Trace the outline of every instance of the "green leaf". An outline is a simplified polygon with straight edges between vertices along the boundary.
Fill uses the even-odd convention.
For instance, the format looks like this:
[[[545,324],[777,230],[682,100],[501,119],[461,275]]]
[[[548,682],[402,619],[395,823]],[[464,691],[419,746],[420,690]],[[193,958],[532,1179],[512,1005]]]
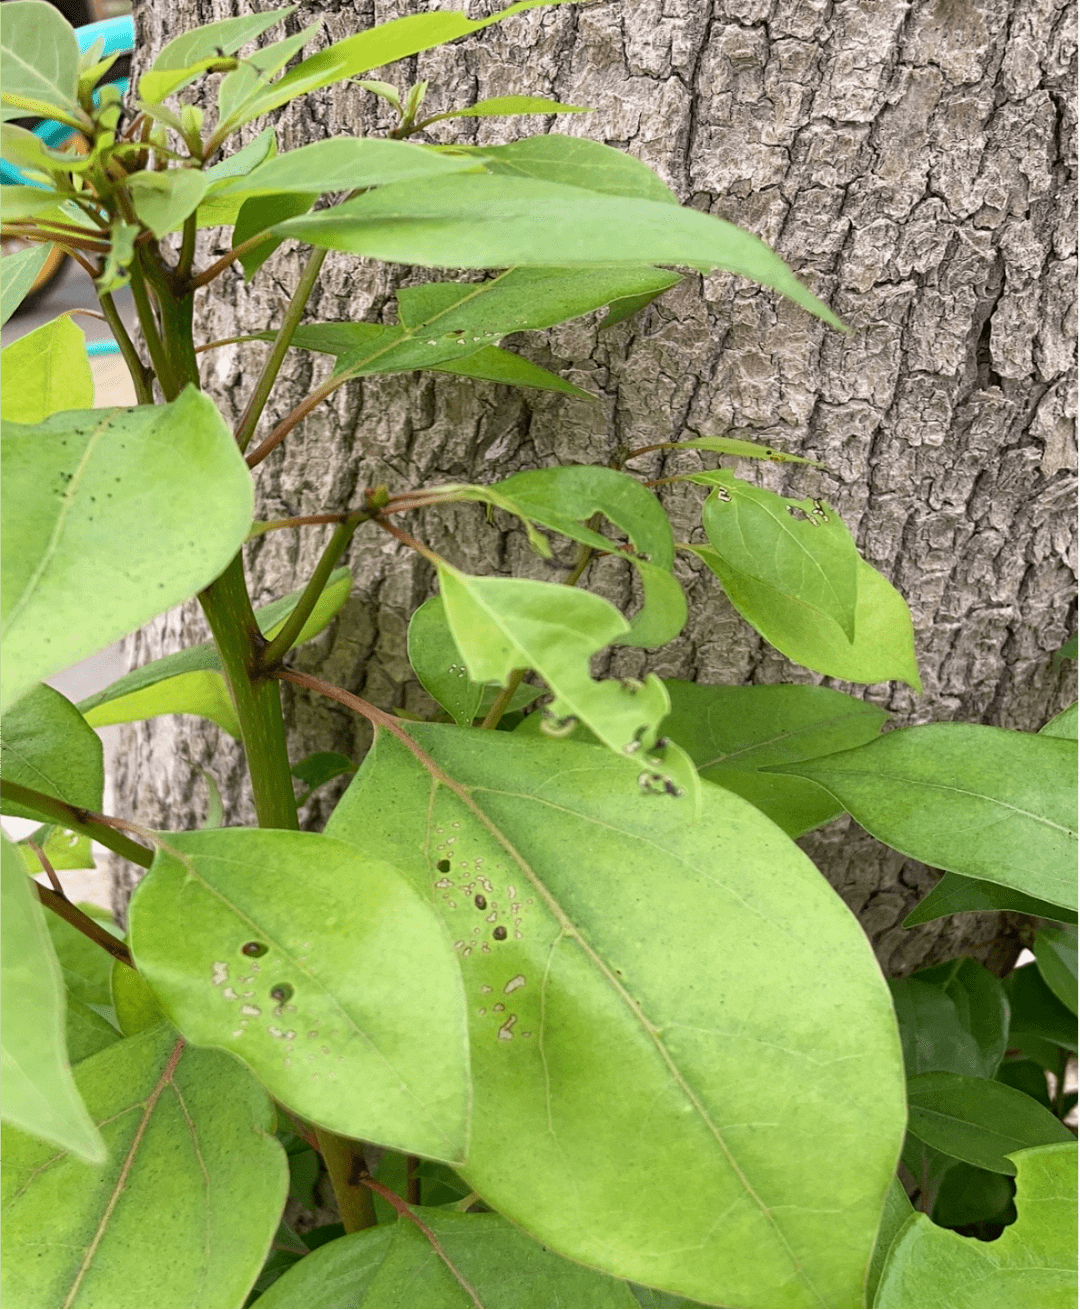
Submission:
[[[1076,1143],[1040,1147],[1015,1153],[1017,1219],[995,1242],[976,1242],[934,1225],[928,1217],[919,1213],[910,1219],[891,1248],[875,1305],[903,1310],[944,1306],[1017,1310],[1017,1306],[1067,1309],[1076,1305]]]
[[[818,784],[761,771],[769,765],[807,760],[859,745],[876,737],[888,715],[880,708],[839,692],[817,686],[787,685],[734,687],[700,685],[675,679],[664,679],[672,709],[660,730],[684,748],[704,778],[743,796],[795,838],[842,813],[842,807]]]
[[[440,154],[426,146],[391,139],[339,137],[320,141],[289,151],[263,163],[245,176],[239,177],[215,193],[219,198],[265,196],[290,192],[319,194],[379,186],[477,170],[478,164],[472,160]]]
[[[136,215],[159,239],[183,224],[184,220],[197,209],[206,191],[207,182],[203,174],[195,169],[172,168],[162,172],[143,172],[132,175],[127,181]]]
[[[241,736],[239,721],[223,675],[219,670],[205,669],[181,673],[155,682],[142,689],[104,701],[85,713],[86,722],[93,728],[136,721],[169,714],[187,714],[209,718],[238,740]]]
[[[488,268],[548,264],[554,250],[566,266],[642,265],[659,263],[726,269],[780,292],[840,330],[842,322],[802,285],[780,258],[757,237],[710,215],[658,201],[589,192],[581,188],[524,177],[464,174],[454,177],[381,187],[327,210],[280,224],[275,232],[321,246],[394,262],[451,267]]]
[[[573,137],[552,133],[498,146],[454,147],[482,160],[490,173],[576,187],[597,193],[653,201],[671,206],[679,204],[676,197],[652,169],[631,155],[587,138]]]
[[[49,214],[49,218],[67,218],[59,209],[60,200],[55,191],[47,188],[29,185],[9,184],[3,186],[0,196],[0,219],[5,222],[14,222],[24,218]],[[36,3],[38,0],[8,0],[9,3]]]
[[[245,176],[277,152],[275,131],[272,126],[266,128],[247,144],[203,171],[203,175],[208,184],[208,200],[212,200],[219,190],[232,179]]]
[[[557,375],[509,351],[491,346],[481,348],[462,359],[430,365],[430,369],[434,371],[512,386],[523,386],[552,391],[582,399],[594,401],[596,396],[566,381]]]
[[[274,1114],[269,1098],[242,1066],[224,1054],[187,1047],[165,1026],[111,1044],[75,1070],[76,1083],[110,1150],[106,1163],[88,1167],[20,1134],[4,1134],[5,1218],[8,1249],[4,1270],[4,1303],[22,1306],[240,1306],[260,1270],[284,1204],[288,1175],[284,1154],[272,1133]]]
[[[420,683],[434,700],[447,711],[459,726],[468,727],[489,708],[499,688],[473,681],[469,678],[448,625],[441,595],[427,599],[413,614],[408,629],[408,657]],[[537,688],[523,685],[516,690],[507,710],[519,708],[535,700],[541,693]]]
[[[54,248],[51,244],[29,246],[3,258],[0,265],[0,326],[6,323],[28,294]],[[9,0],[10,4],[22,0]]]
[[[720,580],[734,607],[766,640],[788,658],[818,672],[847,681],[870,684],[898,679],[921,691],[916,661],[911,616],[902,597],[881,574],[860,558],[857,567],[857,595],[854,642],[849,642],[840,626],[813,609],[790,600],[770,588],[730,568],[713,549],[695,546],[693,550]]]
[[[797,847],[751,805],[719,788],[706,788],[699,822],[688,824],[684,808],[640,792],[637,766],[594,747],[412,723],[406,729],[421,758],[382,730],[327,828],[375,857],[393,860],[445,918],[460,955],[472,1033],[474,1108],[469,1160],[461,1175],[501,1214],[556,1251],[626,1278],[719,1305],[857,1305],[903,1128],[902,1074],[894,1021],[881,976],[856,921]],[[827,1214],[822,1213],[821,1178],[829,1178]]]
[[[481,498],[492,496],[492,502],[532,523],[541,524],[577,541],[603,551],[625,549],[587,524],[596,513],[605,517],[629,537],[631,549],[625,550],[625,557],[639,570],[645,601],[626,632],[615,639],[621,644],[651,647],[665,644],[679,634],[686,622],[686,603],[681,587],[672,575],[674,548],[670,523],[657,498],[633,477],[612,469],[593,466],[565,466],[521,473],[474,493]]]
[[[117,1021],[124,1036],[129,1037],[165,1022],[165,1017],[157,1000],[145,979],[138,971],[118,960],[114,960],[111,968],[110,979],[111,996]]]
[[[508,95],[481,100],[471,106],[438,114],[426,120],[427,125],[439,121],[467,117],[482,117],[512,115],[521,115],[592,112],[589,108],[565,104],[538,96]]]
[[[1041,1044],[1049,1044],[1074,1053],[1077,1049],[1077,1018],[1046,984],[1036,964],[1032,963],[1014,970],[1005,981],[1004,985],[1010,1008],[1009,1045],[1041,1060],[1042,1051],[1031,1043],[1030,1038]]]
[[[715,487],[702,509],[702,523],[711,545],[728,569],[768,589],[785,603],[795,603],[829,619],[842,629],[849,642],[854,642],[859,556],[853,538],[840,517],[820,499],[793,500],[739,479],[725,469],[709,476]]]
[[[106,688],[79,702],[78,708],[92,726],[128,721],[141,715],[129,712],[150,704],[188,705],[200,707],[187,709],[159,709],[154,713],[200,713],[213,718],[230,732],[235,722],[220,699],[215,684],[200,683],[194,679],[182,682],[181,677],[205,670],[217,671],[220,677],[221,664],[215,648],[211,643],[201,643],[151,662],[124,675]],[[347,599],[351,586],[351,575],[345,567],[335,570],[298,638],[297,645],[310,640],[326,627]],[[272,638],[280,629],[302,594],[301,588],[258,609],[255,613],[264,637]],[[150,701],[135,695],[169,680],[173,686],[162,693],[168,700]]]
[[[1077,1014],[1077,927],[1040,928],[1036,933],[1032,949],[1042,978],[1050,989],[1073,1013]]]
[[[637,1307],[637,1303],[624,1282],[564,1260],[527,1236],[498,1214],[461,1214],[439,1209],[414,1207],[414,1214],[434,1235],[443,1254],[442,1259],[420,1228],[406,1220],[347,1235],[323,1246],[286,1272],[254,1304],[257,1308],[299,1306],[366,1305],[387,1307],[471,1307],[477,1303],[462,1286],[462,1281],[475,1290],[483,1306]]]
[[[8,705],[36,682],[90,654],[198,591],[221,573],[244,539],[251,521],[252,487],[250,474],[226,424],[210,400],[190,387],[172,403],[121,410],[78,411],[55,416],[40,425],[5,424],[3,443],[3,705]]]
[[[1078,634],[1074,633],[1053,655],[1052,668],[1058,668],[1063,660],[1068,659],[1076,660],[1078,656]]]
[[[934,1200],[932,1216],[934,1223],[943,1227],[959,1227],[999,1220],[1004,1223],[1015,1222],[1016,1214],[1013,1198],[1015,1190],[1012,1176],[979,1168],[961,1161],[956,1163],[946,1171]]]
[[[95,867],[90,838],[59,827],[50,826],[38,829],[33,839],[41,845],[45,855],[55,870],[76,869],[91,869]],[[23,838],[18,847],[29,874],[35,875],[44,871],[37,857]],[[39,840],[46,834],[44,841]]]
[[[887,1192],[879,1230],[868,1275],[865,1305],[872,1305],[891,1246],[901,1229],[914,1213],[911,1203],[898,1178],[894,1177]]]
[[[73,1065],[91,1057],[120,1039],[122,1035],[100,1012],[69,995],[66,999],[65,1032],[68,1059]]]
[[[3,1081],[3,1119],[56,1145],[42,1148],[47,1157],[57,1145],[90,1161],[104,1160],[105,1146],[72,1080],[65,1045],[65,998],[60,970],[46,930],[43,913],[33,893],[18,853],[6,838],[0,837],[0,872],[2,968],[2,1043],[0,1053]]]
[[[101,812],[104,780],[102,744],[74,705],[51,687],[39,685],[4,715],[0,731],[0,777],[84,809]],[[40,820],[42,816],[28,811],[16,803],[4,800],[2,812]]]
[[[464,1157],[468,1122],[468,1080],[463,997],[452,950],[437,917],[393,867],[318,834],[242,828],[170,834],[133,899],[130,912],[132,953],[170,1018],[190,1041],[231,1050],[249,1065],[274,1097],[305,1118],[344,1134],[453,1162]]]
[[[1059,737],[1074,740],[1078,739],[1078,704],[1075,702],[1052,718],[1040,731],[1040,735]]]
[[[653,673],[644,680],[592,680],[589,659],[630,627],[615,607],[601,597],[573,588],[528,579],[479,577],[463,574],[444,562],[437,567],[448,624],[471,680],[504,684],[518,668],[534,669],[554,693],[546,712],[552,733],[566,732],[578,720],[614,752],[639,756],[641,788],[680,796],[687,792],[695,809],[701,793],[697,772],[678,746],[660,744],[658,726],[671,708],[665,688]]]
[[[89,409],[94,404],[94,382],[87,355],[85,335],[68,316],[64,315],[20,337],[0,352],[3,374],[3,387],[0,393],[0,419],[35,425],[59,410]]]
[[[952,1072],[980,1078],[993,1077],[1004,1056],[1008,1042],[1009,1010],[1001,982],[974,959],[955,959],[899,979],[890,979],[909,1077],[933,1071]],[[935,999],[923,990],[928,986],[939,994]]]
[[[1045,1071],[1039,1063],[1032,1059],[1021,1057],[1005,1060],[997,1071],[995,1078],[1033,1098],[1048,1109],[1052,1109]]]
[[[1007,1154],[1024,1148],[1073,1139],[1069,1129],[1038,1102],[1011,1087],[991,1079],[967,1077],[956,1073],[934,1072],[919,1075],[908,1080],[909,1119],[908,1131],[938,1151],[982,1168],[1009,1175],[1016,1171]]]
[[[906,855],[938,868],[993,882],[1076,909],[1076,743],[977,724],[939,723],[898,730],[868,744],[821,760],[779,767],[825,786],[872,835]]]
[[[410,15],[381,24],[336,43],[304,60],[244,107],[243,115],[234,115],[234,125],[269,112],[299,95],[344,79],[354,77],[387,64],[478,31],[494,23],[534,7],[564,3],[566,0],[519,0],[505,9],[484,19],[472,21],[459,12],[447,11]]]
[[[302,781],[312,791],[341,775],[355,772],[357,766],[350,758],[338,752],[330,751],[321,751],[309,755],[290,767],[291,774]]]
[[[156,58],[150,71],[139,79],[139,96],[146,101],[153,102],[162,100],[188,84],[204,71],[231,62],[226,58],[295,11],[295,4],[281,9],[229,18],[190,30],[166,44]]]
[[[249,53],[239,65],[222,79],[218,97],[218,121],[223,124],[244,107],[267,83],[272,76],[279,71],[321,30],[322,22],[318,20],[295,35]]]
[[[97,1010],[110,1010],[112,1003],[110,984],[112,957],[98,945],[65,920],[50,911],[45,911],[46,926],[61,968],[64,984],[68,995]],[[88,903],[81,903],[77,906],[119,938],[122,934],[115,924],[110,913],[100,906]]]
[[[318,197],[318,192],[306,192],[254,197],[243,201],[236,215],[231,242],[233,247],[239,246],[251,237],[286,218],[307,212]],[[240,257],[246,280],[250,281],[258,270],[283,243],[277,239],[263,242]],[[222,203],[229,203],[227,196]]]
[[[12,0],[4,7],[2,30],[0,34],[0,80],[5,94],[35,100],[69,113],[75,112],[79,51],[73,28],[54,6],[34,0]]]
[[[912,927],[952,914],[970,911],[1001,910],[1075,923],[1077,919],[1077,913],[999,885],[947,872],[940,881],[904,920],[903,927]]]
[[[781,463],[793,463],[824,467],[820,462],[778,450],[771,445],[742,439],[719,437],[703,437],[679,442],[667,443],[664,449],[699,449],[739,458],[761,459]],[[705,472],[685,476],[685,480],[713,486],[720,481],[713,472]]]

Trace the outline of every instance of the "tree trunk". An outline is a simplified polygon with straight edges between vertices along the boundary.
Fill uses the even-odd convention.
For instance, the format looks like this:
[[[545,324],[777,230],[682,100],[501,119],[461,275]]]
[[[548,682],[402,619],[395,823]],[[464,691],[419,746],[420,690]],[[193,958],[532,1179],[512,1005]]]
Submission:
[[[599,396],[595,403],[423,374],[349,383],[259,470],[264,517],[344,509],[364,485],[417,486],[446,480],[493,481],[520,469],[563,463],[607,462],[615,448],[741,430],[825,462],[829,470],[754,469],[776,489],[826,496],[843,513],[868,561],[892,579],[912,607],[924,694],[890,683],[865,690],[821,679],[787,662],[733,613],[712,576],[684,559],[680,566],[693,616],[683,636],[656,653],[617,649],[607,670],[632,676],[644,669],[707,683],[829,682],[888,707],[895,725],[953,719],[1035,730],[1074,695],[1050,657],[1072,631],[1075,404],[1073,388],[1073,6],[1060,0],[837,0],[645,0],[533,11],[381,74],[400,85],[428,77],[433,111],[504,93],[542,94],[595,109],[589,116],[438,125],[427,139],[493,142],[548,130],[588,136],[629,151],[656,169],[685,203],[739,224],[766,239],[854,330],[846,339],[791,305],[730,275],[692,276],[634,320],[600,333],[596,317],[522,339],[515,348]],[[801,843],[861,920],[887,972],[898,974],[976,947],[992,963],[1012,962],[1016,926],[1005,916],[962,916],[905,932],[900,921],[936,878],[842,820]],[[334,628],[295,660],[387,707],[428,708],[403,655],[407,619],[433,586],[428,565],[368,528],[351,548],[354,594]],[[142,823],[180,827],[201,819],[200,767],[216,776],[233,822],[252,821],[236,747],[211,724],[172,718],[128,729],[118,785]],[[465,570],[552,576],[513,526],[460,506],[416,520],[418,533]],[[216,283],[197,311],[207,341],[276,324],[304,253],[287,246],[248,287],[237,274]],[[330,256],[308,315],[313,320],[388,318],[395,284],[440,276]],[[339,86],[292,107],[279,126],[283,149],[330,135],[385,131],[381,103],[355,87]],[[362,754],[367,727],[339,707],[291,693],[286,708],[295,759],[319,748]],[[301,584],[324,541],[310,529],[262,538],[247,555],[260,601]],[[179,0],[168,8],[135,3],[142,59],[183,28],[233,13],[235,0]],[[206,386],[230,419],[238,416],[265,347],[228,345],[207,356]],[[205,634],[188,610],[161,620],[128,643],[133,663],[146,661]],[[328,40],[418,8],[412,0],[322,6]],[[271,417],[286,412],[328,366],[295,351]],[[683,484],[665,497],[679,538],[694,537],[700,492]],[[586,582],[625,603],[629,584],[613,563],[597,564]],[[695,468],[697,456],[687,453],[636,462],[650,477]],[[306,822],[321,827],[336,796],[327,788],[307,806]]]

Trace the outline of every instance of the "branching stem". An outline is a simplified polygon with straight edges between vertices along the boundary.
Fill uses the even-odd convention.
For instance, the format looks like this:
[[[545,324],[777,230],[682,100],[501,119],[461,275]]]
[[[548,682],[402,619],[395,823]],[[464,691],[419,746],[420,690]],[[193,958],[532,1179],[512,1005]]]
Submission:
[[[7,780],[0,780],[0,796],[21,806],[35,811],[47,820],[88,837],[143,868],[148,868],[153,861],[153,852],[133,841],[116,830],[115,824],[122,822],[68,803]]]

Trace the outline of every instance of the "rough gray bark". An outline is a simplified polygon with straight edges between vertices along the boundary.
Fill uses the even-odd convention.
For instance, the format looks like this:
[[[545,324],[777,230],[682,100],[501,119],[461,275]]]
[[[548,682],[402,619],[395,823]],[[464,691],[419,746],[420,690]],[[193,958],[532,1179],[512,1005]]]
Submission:
[[[1075,9],[1066,0],[639,0],[535,11],[383,75],[397,82],[430,77],[435,110],[518,91],[596,107],[591,116],[439,126],[428,139],[504,140],[549,129],[599,138],[648,162],[688,204],[740,224],[768,240],[855,331],[845,339],[776,297],[729,276],[691,277],[632,322],[599,334],[596,319],[522,340],[521,351],[599,395],[597,404],[422,375],[351,383],[263,466],[259,485],[267,517],[347,507],[363,485],[417,486],[449,479],[491,481],[521,468],[608,460],[614,448],[738,429],[825,461],[830,472],[757,470],[771,485],[824,495],[839,507],[869,561],[893,580],[912,608],[925,693],[893,685],[850,689],[888,707],[898,724],[955,719],[1033,730],[1073,696],[1050,656],[1069,634],[1075,578],[1072,465],[1075,457],[1073,184]],[[356,589],[339,623],[296,661],[386,706],[425,707],[403,654],[407,617],[431,588],[430,568],[369,529],[350,553]],[[900,973],[996,938],[990,959],[1009,957],[1013,928],[999,916],[967,916],[906,933],[899,923],[935,877],[842,822],[803,842],[862,922],[888,972]],[[162,720],[128,730],[118,785],[143,823],[184,825],[201,812],[199,767],[218,778],[237,822],[250,819],[237,750],[216,729],[192,720]],[[660,652],[617,651],[608,669],[731,683],[818,680],[769,649],[729,608],[711,575],[682,563],[693,618],[684,635]],[[549,576],[512,526],[459,507],[418,525],[428,542],[467,569]],[[198,312],[205,340],[268,327],[282,310],[302,255],[288,248],[248,288],[236,277],[218,282]],[[330,256],[311,319],[389,317],[395,281],[435,277]],[[342,86],[289,111],[278,136],[285,148],[328,134],[369,132],[390,126],[366,93]],[[259,600],[294,587],[314,563],[324,538],[314,531],[265,537],[248,555]],[[366,727],[332,704],[290,696],[287,708],[296,757],[318,748],[362,752]],[[234,0],[180,0],[167,8],[136,3],[141,50],[150,51],[183,28],[231,13]],[[206,383],[228,417],[238,414],[264,348],[229,346],[211,354]],[[309,7],[291,22],[322,16],[330,40],[420,7],[408,0]],[[195,616],[166,617],[129,643],[139,663],[203,634]],[[297,352],[273,414],[283,414],[325,367]],[[693,536],[700,494],[683,486],[665,498],[679,537]],[[627,602],[629,584],[613,565],[595,566],[588,582]],[[637,461],[650,476],[693,468],[695,455]],[[321,825],[334,797],[320,792],[306,818]]]

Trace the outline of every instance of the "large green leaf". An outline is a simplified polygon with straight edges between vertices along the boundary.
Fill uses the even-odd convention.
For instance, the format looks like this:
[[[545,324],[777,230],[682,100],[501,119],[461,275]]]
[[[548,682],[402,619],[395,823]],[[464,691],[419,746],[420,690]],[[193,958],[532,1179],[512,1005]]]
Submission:
[[[590,139],[552,133],[498,146],[463,147],[472,158],[481,158],[486,168],[492,173],[577,187],[598,193],[649,200],[677,206],[677,198],[652,169],[631,155]]]
[[[1078,739],[1078,702],[1074,703],[1049,720],[1040,730],[1040,735],[1056,736],[1074,740]]]
[[[975,724],[939,723],[898,730],[866,745],[819,760],[778,768],[810,779],[827,788],[865,829],[884,843],[931,866],[996,883],[1076,909],[1076,742]]]
[[[109,1148],[108,1161],[95,1167],[83,1164],[19,1133],[4,1134],[5,1304],[29,1307],[73,1306],[219,1307],[241,1305],[266,1256],[285,1198],[289,1178],[284,1154],[273,1135],[274,1113],[269,1098],[242,1066],[224,1054],[187,1047],[170,1028],[162,1026],[112,1044],[78,1066],[75,1080]]]
[[[229,429],[210,400],[190,387],[172,403],[124,410],[79,411],[55,416],[39,426],[3,425],[3,705],[9,704],[36,682],[99,649],[215,580],[237,551],[251,523],[252,479]]]
[[[472,21],[457,11],[441,11],[411,15],[381,24],[334,44],[302,61],[232,117],[235,125],[271,111],[299,95],[343,79],[354,77],[384,65],[481,30],[492,24],[534,7],[563,3],[567,0],[519,0],[503,10],[483,19]]]
[[[346,191],[399,182],[414,182],[420,179],[477,170],[479,164],[470,158],[445,155],[421,145],[390,139],[338,137],[316,142],[276,156],[215,192],[216,197],[273,195],[290,192],[315,193]]]
[[[473,1132],[465,1178],[498,1211],[554,1249],[614,1274],[726,1306],[853,1306],[861,1304],[863,1280],[904,1125],[901,1061],[888,995],[863,933],[847,909],[794,844],[752,806],[721,788],[707,788],[697,824],[667,797],[641,794],[637,766],[593,747],[431,725],[408,725],[423,760],[382,731],[327,829],[374,856],[394,861],[443,914],[457,947],[468,998],[474,1082]]]
[[[280,71],[321,29],[322,21],[317,19],[312,25],[289,37],[248,53],[239,65],[222,79],[218,95],[218,121],[224,123],[256,96],[274,74]]]
[[[221,662],[212,643],[201,643],[139,667],[79,703],[78,708],[93,727],[167,713],[194,713],[209,716],[235,735],[236,721],[221,674]],[[326,627],[348,598],[352,577],[346,568],[335,569],[301,632],[297,644],[310,640]],[[278,632],[302,593],[299,589],[255,611],[264,637],[271,638]],[[192,675],[212,671],[220,681],[196,678]]]
[[[307,1119],[346,1135],[449,1161],[463,1160],[467,1143],[469,1090],[464,1003],[453,952],[437,916],[392,866],[318,834],[271,830],[221,829],[169,834],[131,904],[131,944],[137,962],[173,1022],[191,1042],[228,1049],[246,1062],[275,1097]]]
[[[991,882],[969,878],[947,872],[904,921],[903,927],[913,927],[948,915],[962,912],[1003,910],[1066,922],[1077,923],[1077,913]]]
[[[875,739],[888,715],[880,708],[839,692],[817,686],[791,685],[735,687],[702,685],[665,678],[672,709],[660,729],[685,749],[703,777],[743,796],[795,837],[837,816],[843,809],[824,789],[809,781],[760,771],[770,765],[811,759]]]
[[[778,291],[839,329],[842,322],[803,286],[778,256],[754,235],[710,215],[658,201],[600,194],[564,184],[510,176],[462,174],[451,178],[382,187],[327,210],[281,223],[275,232],[322,246],[394,262],[447,267],[496,268],[512,265],[549,265],[554,251],[565,266],[641,265],[658,263],[727,269]]]
[[[681,796],[686,792],[695,809],[701,792],[697,771],[680,747],[661,743],[658,728],[671,707],[664,686],[653,673],[643,681],[609,679],[597,683],[590,675],[590,658],[629,630],[629,624],[610,602],[594,594],[566,586],[527,579],[483,577],[463,574],[444,562],[437,567],[448,624],[471,680],[505,684],[515,669],[535,669],[554,695],[545,712],[550,731],[557,736],[580,722],[611,750],[627,755],[639,755],[641,785]]]
[[[29,292],[53,250],[52,244],[39,244],[26,247],[0,259],[0,327],[7,322]]]
[[[69,114],[75,111],[79,52],[73,29],[56,7],[36,0],[11,0],[4,6],[2,29],[0,33],[0,82],[5,96],[15,96],[59,109]]]
[[[104,779],[102,743],[73,704],[51,687],[39,685],[4,715],[0,730],[0,777],[81,808],[101,811]],[[4,800],[2,812],[40,820],[42,816],[27,811],[15,803]]]
[[[85,334],[75,325],[70,316],[64,315],[20,337],[0,352],[3,382],[0,398],[0,419],[34,425],[57,411],[90,408],[94,402],[94,382],[87,355]]]
[[[110,980],[113,958],[97,944],[55,913],[46,910],[45,916],[47,929],[61,969],[67,995],[99,1011],[111,1009]],[[123,936],[108,911],[97,905],[82,902],[78,907],[105,926],[116,936]]]
[[[1041,975],[1050,989],[1073,1013],[1077,1014],[1077,927],[1043,927],[1036,932],[1032,948]]]
[[[908,1080],[909,1132],[938,1151],[984,1169],[1012,1175],[1016,1168],[1006,1155],[1025,1148],[1074,1139],[1070,1131],[1055,1115],[1024,1093],[993,1079],[967,1077],[957,1073],[931,1072]]]
[[[859,556],[853,538],[838,514],[821,500],[794,500],[746,482],[723,468],[711,475],[715,487],[702,509],[702,522],[710,543],[727,568],[764,587],[787,603],[794,602],[829,619],[841,628],[850,643],[855,640]]]
[[[888,1190],[869,1272],[866,1291],[866,1305],[873,1305],[877,1289],[892,1243],[913,1213],[913,1207],[898,1178],[894,1177]]]
[[[925,1214],[913,1215],[892,1246],[874,1305],[905,1310],[946,1306],[982,1310],[988,1307],[1068,1310],[1076,1305],[1076,1143],[1038,1147],[1014,1153],[1017,1176],[1017,1220],[994,1242],[982,1242],[963,1237],[933,1224]]]
[[[1077,1017],[1046,984],[1035,962],[1013,970],[1004,985],[1010,1008],[1009,1045],[1043,1061],[1043,1047],[1048,1044],[1066,1051],[1077,1052]]]
[[[460,1214],[440,1209],[415,1207],[413,1212],[435,1236],[442,1253],[438,1253],[418,1226],[406,1220],[351,1234],[322,1246],[287,1271],[254,1304],[260,1310],[276,1307],[376,1306],[381,1307],[470,1307],[477,1304],[461,1283],[474,1289],[481,1305],[489,1307],[634,1307],[638,1304],[625,1283],[568,1261],[549,1251],[497,1214]]]
[[[65,1044],[65,997],[60,970],[48,936],[42,910],[33,894],[19,854],[7,839],[0,835],[0,943],[2,947],[2,1040],[0,1050],[3,1084],[3,1119],[55,1145],[34,1144],[48,1157],[58,1146],[91,1161],[104,1160],[105,1146],[72,1080]]]
[[[133,206],[138,219],[160,239],[183,223],[185,219],[197,209],[205,193],[207,184],[203,173],[193,169],[174,168],[161,172],[141,172],[130,177],[127,184],[131,194]]]
[[[719,579],[736,610],[772,645],[791,660],[813,670],[847,681],[869,684],[893,680],[903,681],[920,691],[910,612],[902,597],[883,576],[860,558],[857,570],[857,598],[854,642],[849,642],[841,627],[818,612],[731,568],[713,549],[705,547],[691,548]]]
[[[979,1078],[994,1077],[1008,1046],[1009,1009],[1001,982],[974,959],[967,958],[951,960],[903,978],[890,979],[908,1076],[937,1071],[952,1072]]]
[[[189,30],[167,43],[157,56],[150,72],[143,74],[139,81],[139,95],[144,101],[153,102],[162,100],[188,84],[207,69],[229,62],[226,58],[296,10],[295,4],[285,8],[229,18]]]

